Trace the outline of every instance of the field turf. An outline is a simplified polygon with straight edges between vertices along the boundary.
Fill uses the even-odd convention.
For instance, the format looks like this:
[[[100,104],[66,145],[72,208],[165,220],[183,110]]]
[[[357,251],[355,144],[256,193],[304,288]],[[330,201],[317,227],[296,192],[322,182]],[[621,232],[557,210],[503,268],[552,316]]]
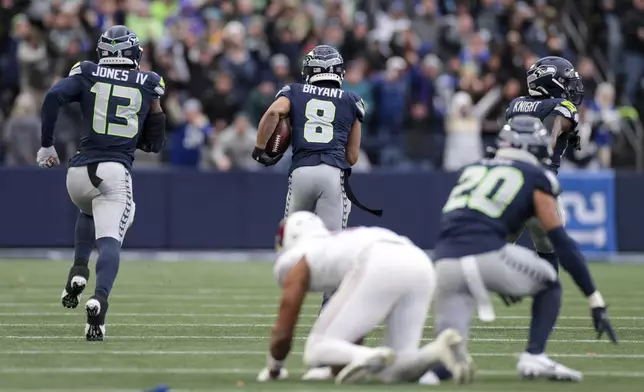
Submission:
[[[144,390],[164,383],[174,390],[233,391],[419,391],[433,388],[414,385],[389,386],[367,385],[337,387],[330,383],[305,383],[298,380],[304,369],[301,358],[304,337],[315,319],[320,301],[319,296],[309,296],[297,335],[294,352],[287,362],[291,381],[259,384],[253,380],[265,362],[269,331],[277,309],[278,293],[269,263],[123,262],[114,288],[108,316],[108,339],[101,343],[88,343],[83,338],[84,316],[82,306],[72,311],[61,308],[59,298],[68,269],[68,263],[36,261],[1,261],[0,266],[0,391],[28,390],[73,391]],[[472,331],[471,350],[480,370],[476,383],[464,388],[447,383],[435,389],[441,391],[531,392],[536,391],[644,391],[644,325],[644,265],[593,265],[593,271],[606,300],[610,303],[610,313],[622,342],[618,346],[596,341],[590,325],[588,304],[565,277],[565,298],[561,318],[548,349],[553,358],[584,372],[586,379],[580,384],[567,384],[544,381],[521,381],[515,375],[515,355],[522,350],[527,332],[530,301],[508,309],[497,303],[498,320],[489,324],[476,323]],[[379,330],[367,340],[372,345],[378,341]],[[432,336],[431,319],[426,330],[426,337]]]

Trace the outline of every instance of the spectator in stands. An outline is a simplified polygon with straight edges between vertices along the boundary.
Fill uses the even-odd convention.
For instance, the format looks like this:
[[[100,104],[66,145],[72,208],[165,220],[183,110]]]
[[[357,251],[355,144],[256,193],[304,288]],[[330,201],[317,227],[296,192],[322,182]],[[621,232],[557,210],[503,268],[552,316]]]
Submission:
[[[481,128],[481,120],[474,114],[472,99],[468,93],[461,91],[455,94],[451,102],[449,109],[446,126],[447,134],[445,150],[445,154],[444,169],[448,171],[456,171],[466,165],[474,162],[483,157],[483,153],[482,142],[480,134]]]
[[[207,118],[202,111],[202,107],[199,101],[195,99],[190,99],[183,104],[184,110],[184,121],[172,133],[169,139],[170,149],[170,164],[177,166],[197,167],[203,165],[203,153],[213,133],[213,130]]]
[[[644,0],[633,0],[633,9],[625,14],[623,23],[625,55],[625,62],[624,66],[627,77],[626,89],[628,98],[633,105],[636,101],[637,95],[641,88],[641,82],[644,75]]]
[[[36,153],[40,145],[40,120],[36,103],[33,94],[24,92],[17,97],[13,110],[5,126],[3,138],[7,151],[5,157],[5,164],[10,166],[35,165],[36,161]]]
[[[608,83],[602,83],[597,88],[594,99],[588,107],[587,113],[585,113],[586,121],[590,124],[592,133],[590,138],[598,147],[597,158],[602,168],[610,168],[611,160],[611,151],[613,135],[620,131],[621,123],[621,117],[615,105],[616,96],[614,87]]]
[[[218,171],[240,170],[255,170],[259,168],[256,162],[252,159],[251,154],[255,146],[255,142],[257,133],[257,129],[251,125],[246,114],[240,111],[236,116],[232,124],[217,135],[215,141],[211,154],[211,159]]]

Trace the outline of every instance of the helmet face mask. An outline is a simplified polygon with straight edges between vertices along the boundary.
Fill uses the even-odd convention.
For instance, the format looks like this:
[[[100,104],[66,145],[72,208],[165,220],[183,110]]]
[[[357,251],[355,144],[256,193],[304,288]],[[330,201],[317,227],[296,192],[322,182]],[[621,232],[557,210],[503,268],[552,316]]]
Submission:
[[[141,58],[142,58],[143,50],[140,46],[139,40],[135,33],[130,30],[125,26],[117,25],[106,30],[99,39],[96,50],[99,58],[98,64],[108,66],[124,66],[138,69]]]
[[[323,81],[329,81],[337,83],[340,88],[345,75],[344,61],[339,52],[333,47],[326,45],[319,45],[309,52],[303,59],[302,72],[303,81],[307,84],[314,84]]]
[[[582,104],[584,96],[584,89],[582,80],[578,73],[570,62],[560,57],[550,56],[538,60],[527,72],[527,82],[529,94],[533,97],[550,98],[561,98],[569,100],[576,105]]]

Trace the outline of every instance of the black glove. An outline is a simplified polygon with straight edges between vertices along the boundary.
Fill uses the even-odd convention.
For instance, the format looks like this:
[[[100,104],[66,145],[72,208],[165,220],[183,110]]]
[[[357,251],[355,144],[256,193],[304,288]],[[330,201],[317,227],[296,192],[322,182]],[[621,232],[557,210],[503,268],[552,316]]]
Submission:
[[[574,131],[569,135],[568,140],[568,145],[576,150],[581,150],[580,142],[580,136],[578,135],[578,131]]]
[[[514,296],[503,294],[499,294],[499,296],[504,303],[508,307],[521,302],[523,298],[522,297]]]
[[[265,150],[258,147],[255,147],[252,153],[252,158],[265,166],[272,166],[279,162],[284,154],[282,154],[273,157],[268,156]]]
[[[617,344],[617,337],[614,331],[609,318],[605,307],[596,307],[591,309],[591,313],[593,320],[593,324],[594,328],[597,333],[597,339],[601,339],[602,335],[606,333],[612,343]]]

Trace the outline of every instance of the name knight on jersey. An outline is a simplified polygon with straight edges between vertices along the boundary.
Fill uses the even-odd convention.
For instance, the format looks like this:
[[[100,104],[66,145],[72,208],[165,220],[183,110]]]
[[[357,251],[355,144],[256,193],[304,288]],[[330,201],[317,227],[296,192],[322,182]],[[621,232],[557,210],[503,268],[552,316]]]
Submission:
[[[129,81],[130,71],[122,69],[108,68],[99,66],[90,74],[93,76],[101,77],[124,81]],[[144,85],[149,76],[138,72],[137,71],[135,82],[139,84]]]
[[[340,89],[325,87],[318,87],[310,84],[306,84],[302,86],[302,92],[305,93],[319,95],[325,97],[338,98],[342,98],[344,91]]]
[[[526,101],[517,101],[513,106],[513,112],[531,113],[537,111],[542,102],[540,101],[532,101],[534,102]]]

